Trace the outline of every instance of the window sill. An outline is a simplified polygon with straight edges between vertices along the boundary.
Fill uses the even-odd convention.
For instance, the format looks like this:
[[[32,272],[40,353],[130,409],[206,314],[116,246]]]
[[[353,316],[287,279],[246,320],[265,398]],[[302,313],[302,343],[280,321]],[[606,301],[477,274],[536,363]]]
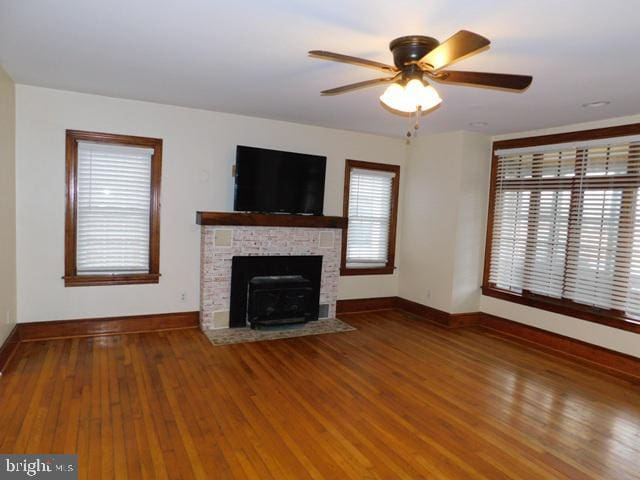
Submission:
[[[65,287],[94,286],[119,285],[140,284],[148,284],[159,283],[160,274],[126,274],[122,275],[85,275],[67,276],[63,277],[65,283]]]
[[[366,268],[354,268],[340,267],[340,276],[373,275],[393,274],[395,270],[394,265],[384,267]]]
[[[609,311],[583,305],[567,300],[557,300],[533,294],[518,294],[504,290],[491,286],[482,286],[482,294],[488,296],[535,308],[569,316],[619,329],[636,333],[640,333],[640,320],[628,317],[621,313]]]

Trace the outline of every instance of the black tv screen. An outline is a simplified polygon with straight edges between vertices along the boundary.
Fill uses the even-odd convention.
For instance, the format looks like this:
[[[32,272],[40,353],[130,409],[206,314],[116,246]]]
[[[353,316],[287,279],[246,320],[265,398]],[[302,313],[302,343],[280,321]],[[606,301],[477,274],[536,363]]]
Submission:
[[[323,209],[326,162],[326,157],[243,146],[237,146],[234,206],[235,211],[322,215]]]

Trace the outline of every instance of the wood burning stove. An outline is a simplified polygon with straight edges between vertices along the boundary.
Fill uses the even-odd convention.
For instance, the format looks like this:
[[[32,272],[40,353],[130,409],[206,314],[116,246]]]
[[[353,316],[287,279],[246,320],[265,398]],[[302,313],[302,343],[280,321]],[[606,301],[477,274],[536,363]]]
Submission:
[[[248,324],[253,328],[258,328],[263,326],[299,323],[318,319],[322,262],[322,255],[306,255],[304,256],[233,256],[232,263],[230,309],[230,327],[243,327]]]
[[[312,306],[313,290],[311,281],[300,275],[282,275],[280,276],[256,276],[249,281],[248,294],[248,315],[247,319],[252,328],[258,328],[262,326],[290,324],[307,322],[313,318],[313,310]]]

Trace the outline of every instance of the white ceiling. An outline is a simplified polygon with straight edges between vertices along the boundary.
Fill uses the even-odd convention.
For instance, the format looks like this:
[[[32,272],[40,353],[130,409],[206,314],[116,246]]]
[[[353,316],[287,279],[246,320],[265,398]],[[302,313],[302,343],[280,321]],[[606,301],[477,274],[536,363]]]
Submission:
[[[247,0],[243,1],[185,0],[4,0],[0,1],[0,63],[18,83],[215,110],[330,127],[391,135],[403,135],[411,121],[381,108],[378,99],[384,85],[334,97],[320,97],[319,90],[379,76],[374,70],[308,58],[306,51],[313,49],[329,50],[391,63],[388,41],[401,35],[424,34],[443,40],[463,27],[492,39],[491,49],[456,64],[456,69],[531,74],[535,80],[524,94],[456,86],[435,85],[445,102],[422,119],[422,131],[475,130],[493,134],[520,131],[640,113],[640,14],[636,0],[429,0]],[[582,103],[608,99],[612,104],[598,109],[581,108]],[[488,122],[486,127],[470,127],[469,122]]]

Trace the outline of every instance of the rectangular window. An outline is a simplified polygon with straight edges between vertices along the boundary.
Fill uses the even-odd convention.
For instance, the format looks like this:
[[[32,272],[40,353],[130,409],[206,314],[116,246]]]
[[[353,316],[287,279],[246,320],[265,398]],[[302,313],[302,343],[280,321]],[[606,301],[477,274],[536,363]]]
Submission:
[[[65,269],[65,282],[67,286],[143,283],[157,283],[159,276],[159,195],[162,141],[158,139],[73,131],[67,131],[67,203]]]
[[[348,228],[343,240],[343,245],[341,275],[375,274],[386,274],[394,272],[394,259],[399,180],[399,166],[366,162],[347,160],[345,171],[345,184],[344,215],[348,217]]]
[[[568,134],[495,142],[486,263],[483,290],[485,294],[634,331],[640,331],[640,239],[640,196],[640,124]]]

